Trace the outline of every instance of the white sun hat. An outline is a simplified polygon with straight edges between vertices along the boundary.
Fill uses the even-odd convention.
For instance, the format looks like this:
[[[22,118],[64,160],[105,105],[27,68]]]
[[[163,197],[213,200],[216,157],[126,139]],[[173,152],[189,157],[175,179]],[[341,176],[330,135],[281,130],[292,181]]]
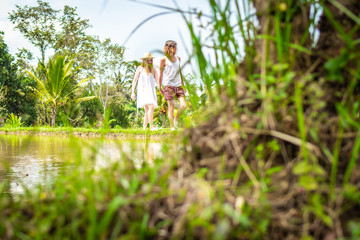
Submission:
[[[140,58],[141,60],[148,59],[152,58],[150,59],[154,58],[150,52],[146,52],[148,53],[145,53],[143,58]]]

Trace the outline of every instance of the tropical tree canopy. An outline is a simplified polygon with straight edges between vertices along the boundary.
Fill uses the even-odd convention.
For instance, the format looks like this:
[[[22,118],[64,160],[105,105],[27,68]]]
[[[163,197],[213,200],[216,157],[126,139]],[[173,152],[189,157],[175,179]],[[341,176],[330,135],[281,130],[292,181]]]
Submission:
[[[9,52],[7,45],[4,41],[3,32],[0,32],[0,122],[10,114],[12,113],[16,116],[21,116],[24,121],[28,124],[30,124],[34,122],[36,118],[37,114],[35,107],[35,100],[31,94],[30,95],[27,87],[34,84],[33,80],[31,80],[18,72],[18,65],[15,61],[13,56]]]

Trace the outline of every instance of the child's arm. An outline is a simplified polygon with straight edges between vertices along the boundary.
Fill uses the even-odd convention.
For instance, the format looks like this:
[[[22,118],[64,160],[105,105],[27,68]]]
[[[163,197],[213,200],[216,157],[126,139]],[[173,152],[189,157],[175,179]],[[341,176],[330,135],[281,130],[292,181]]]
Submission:
[[[139,66],[136,71],[133,81],[132,86],[132,91],[131,98],[134,102],[135,98],[135,90],[137,82],[139,76],[141,71],[140,70],[141,67]]]

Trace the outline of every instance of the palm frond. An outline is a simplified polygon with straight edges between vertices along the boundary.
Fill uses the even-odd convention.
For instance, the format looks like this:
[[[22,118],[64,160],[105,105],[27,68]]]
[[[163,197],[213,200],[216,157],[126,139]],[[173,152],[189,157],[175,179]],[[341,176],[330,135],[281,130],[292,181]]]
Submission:
[[[94,99],[97,97],[95,96],[90,96],[88,97],[84,97],[75,99],[74,102],[77,103],[78,103]]]
[[[43,81],[42,81],[38,78],[31,72],[27,70],[26,69],[26,73],[36,81],[39,88],[40,89],[35,89],[38,90],[39,91],[48,93],[47,89],[44,84]],[[34,89],[36,88],[32,88]]]

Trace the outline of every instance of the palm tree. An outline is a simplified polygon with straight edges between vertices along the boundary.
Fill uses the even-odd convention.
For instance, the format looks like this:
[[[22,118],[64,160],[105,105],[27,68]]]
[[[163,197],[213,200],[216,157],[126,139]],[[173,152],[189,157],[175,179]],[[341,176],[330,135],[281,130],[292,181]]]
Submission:
[[[55,119],[57,108],[67,103],[72,101],[77,102],[86,101],[94,98],[94,96],[89,97],[75,98],[73,97],[73,93],[78,89],[80,85],[91,79],[89,78],[83,79],[78,83],[74,85],[73,78],[74,71],[73,64],[73,60],[69,61],[65,56],[55,56],[57,57],[50,58],[47,66],[42,62],[39,63],[41,69],[44,74],[44,81],[39,80],[39,78],[32,73],[28,71],[27,72],[30,76],[36,80],[37,84],[37,88],[34,88],[35,93],[37,93],[40,97],[40,99],[46,103],[50,103],[52,116],[51,126],[55,126]]]

